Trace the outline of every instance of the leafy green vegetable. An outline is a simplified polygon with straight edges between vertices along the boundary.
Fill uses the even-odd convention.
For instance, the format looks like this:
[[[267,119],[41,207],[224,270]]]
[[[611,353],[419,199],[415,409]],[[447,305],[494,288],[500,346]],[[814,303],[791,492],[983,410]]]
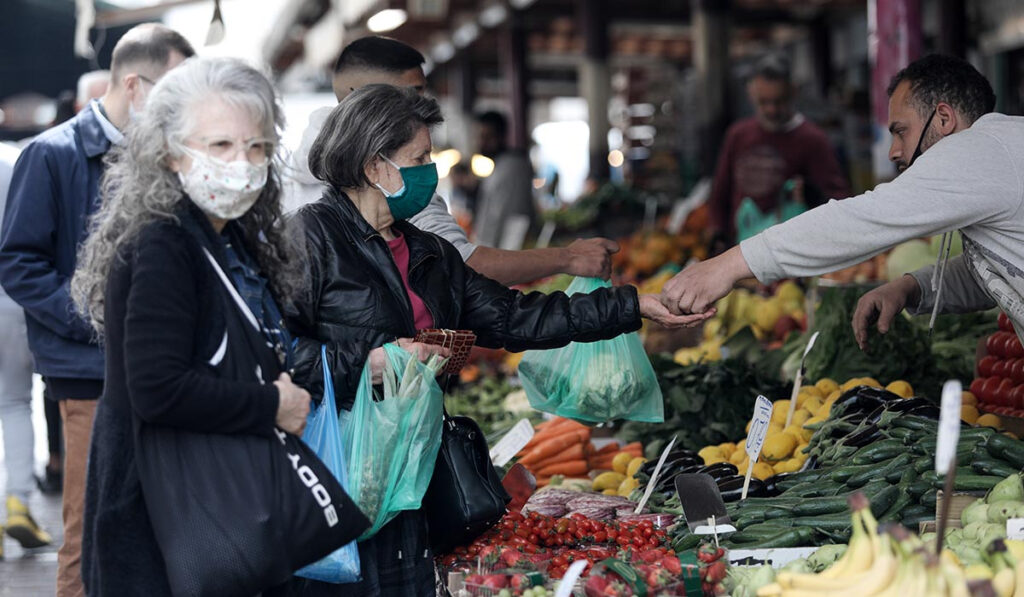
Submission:
[[[774,375],[752,365],[745,358],[732,358],[718,362],[679,366],[667,356],[654,356],[652,361],[665,401],[665,423],[656,425],[632,422],[624,424],[617,435],[625,441],[643,441],[647,447],[647,456],[657,455],[672,436],[677,436],[677,447],[698,450],[708,445],[732,441],[744,435],[746,423],[750,418],[758,394],[763,394],[774,400],[788,396],[791,389]]]

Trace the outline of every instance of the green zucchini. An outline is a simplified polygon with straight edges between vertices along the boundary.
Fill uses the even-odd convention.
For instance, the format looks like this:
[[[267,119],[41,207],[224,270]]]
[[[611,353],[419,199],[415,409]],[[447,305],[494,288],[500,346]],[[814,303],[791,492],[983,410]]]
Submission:
[[[911,529],[916,530],[917,525],[921,522],[935,520],[935,507],[930,508],[926,506],[917,504],[912,504],[903,509],[901,519],[901,523]]]
[[[841,531],[852,528],[852,519],[850,514],[845,512],[840,514],[812,517],[793,518],[793,527],[806,527],[833,532]]]
[[[914,505],[915,499],[909,492],[895,488],[898,492],[898,496],[888,509],[877,519],[881,522],[898,522],[902,520],[904,510],[910,506]]]
[[[931,419],[910,415],[898,417],[892,421],[891,426],[920,432],[923,431],[934,431],[937,427],[937,422]]]
[[[1024,443],[1001,434],[995,434],[989,437],[986,447],[990,454],[1007,462],[1013,466],[1020,467],[1024,467]]]
[[[958,475],[955,480],[954,484],[955,490],[966,491],[985,491],[989,490],[1005,478],[1000,476],[980,475]]]
[[[808,500],[796,506],[792,509],[792,515],[795,517],[819,516],[849,511],[848,497],[844,496]]]
[[[918,498],[931,489],[933,489],[933,484],[927,480],[923,479],[918,479],[905,487],[905,490],[911,495],[916,498]]]
[[[851,460],[852,464],[858,465],[863,464],[874,464],[889,460],[906,451],[906,448],[900,440],[881,440],[868,445],[859,449]]]
[[[881,518],[890,508],[901,494],[906,494],[897,486],[891,485],[870,497],[870,508],[873,515],[877,518]]]
[[[934,512],[937,502],[937,490],[933,488],[925,492],[920,496],[919,501],[922,505],[931,508]]]
[[[751,545],[752,548],[764,549],[771,548],[792,547],[809,546],[814,545],[814,532],[813,528],[807,527],[800,527],[786,530],[782,532]]]
[[[880,467],[876,465],[873,464],[869,465],[849,465],[836,468],[831,471],[826,477],[829,481],[844,484],[852,477],[867,471],[876,470]]]
[[[914,461],[913,466],[914,470],[919,474],[925,473],[927,471],[934,468],[934,458],[931,456],[921,456]]]
[[[679,553],[695,549],[700,545],[702,539],[701,535],[689,534],[678,539],[672,544],[673,550]]]
[[[1018,474],[1020,470],[1008,464],[1001,460],[979,458],[971,462],[971,468],[976,474],[983,475],[992,475],[1005,478],[1013,474]]]
[[[912,440],[916,437],[916,433],[910,429],[895,427],[883,432],[887,436],[892,439],[896,439],[902,442],[907,442]]]
[[[861,487],[873,479],[885,479],[889,472],[896,470],[901,470],[912,462],[912,456],[905,452],[898,456],[879,468],[880,465],[872,465],[871,469],[857,474],[849,478],[846,483],[848,487],[854,488]]]

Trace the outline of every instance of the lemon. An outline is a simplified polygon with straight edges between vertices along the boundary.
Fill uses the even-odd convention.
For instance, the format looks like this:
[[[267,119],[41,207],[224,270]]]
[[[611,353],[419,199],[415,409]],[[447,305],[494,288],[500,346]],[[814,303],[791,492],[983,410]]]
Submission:
[[[803,460],[799,460],[796,457],[776,463],[773,468],[776,474],[796,472],[800,470],[803,466]]]
[[[825,393],[815,385],[805,385],[800,388],[800,393],[806,393],[817,397],[823,399],[828,395]]]
[[[1015,440],[1020,440],[1020,438],[1015,434],[1009,431],[1003,431],[1002,434]]]
[[[790,400],[786,399],[782,400],[779,400],[774,403],[771,419],[771,423],[776,423],[784,424],[789,412],[790,404]]]
[[[881,388],[883,387],[878,381],[873,378],[869,377],[865,377],[860,379],[860,385],[864,385],[875,388]]]
[[[594,491],[602,491],[608,489],[617,489],[626,478],[624,474],[616,472],[604,472],[595,477],[593,481],[592,487]]]
[[[801,467],[805,461],[809,459],[810,454],[803,451],[807,447],[807,443],[801,443],[794,452],[793,458],[801,463]]]
[[[812,398],[805,402],[802,407],[805,410],[812,416],[816,416],[819,412],[823,406],[823,402],[817,398]]]
[[[985,414],[978,417],[975,424],[980,427],[991,427],[1002,431],[1002,422],[1000,418],[993,414]]]
[[[778,320],[782,317],[783,313],[781,305],[777,302],[773,300],[767,300],[755,307],[754,321],[755,325],[762,330],[767,331],[773,331]]]
[[[719,447],[715,446],[708,446],[703,448],[698,452],[698,456],[699,456],[706,461],[710,458],[727,458]]]
[[[899,380],[891,383],[884,389],[897,395],[903,398],[909,398],[915,395],[912,387],[907,381]]]
[[[975,424],[978,420],[980,414],[976,406],[964,404],[961,408],[961,414],[960,416],[961,420],[969,424]]]
[[[632,459],[627,467],[626,475],[629,477],[633,477],[640,468],[642,466],[648,461],[642,457],[636,457]],[[724,456],[717,462],[722,462],[726,460]]]
[[[749,420],[745,427],[745,432],[749,434],[751,426],[752,426],[752,420]]]
[[[793,435],[786,433],[779,433],[777,434],[770,434],[766,439],[762,449],[762,454],[767,461],[776,462],[789,458],[792,454],[799,442]]]
[[[719,445],[718,447],[727,458],[737,449],[737,443],[727,442]]]
[[[796,283],[792,280],[788,280],[781,283],[776,290],[775,295],[777,299],[784,303],[793,302],[800,303],[804,303],[804,293]]]
[[[829,378],[823,378],[816,383],[814,387],[820,391],[822,397],[827,397],[832,393],[839,390],[839,386],[837,382]]]
[[[618,496],[618,490],[616,489],[608,489],[601,491],[604,495],[613,496]]]
[[[766,463],[758,462],[753,467],[752,476],[763,481],[775,475],[775,472],[772,466]]]
[[[978,402],[976,396],[972,392],[968,391],[964,391],[962,394],[962,405],[968,405],[977,406]]]
[[[624,475],[628,466],[633,457],[629,452],[620,452],[613,458],[612,465],[613,471]]]
[[[809,410],[805,409],[798,409],[794,414],[790,425],[794,425],[798,427],[802,427],[805,422],[811,418],[812,414]]]
[[[745,450],[736,450],[731,456],[728,460],[730,463],[739,466],[743,461],[746,457]],[[739,470],[742,472],[742,469]]]
[[[622,481],[618,488],[618,493],[620,497],[627,497],[639,486],[639,482],[636,478],[629,477]]]
[[[709,340],[719,335],[722,331],[723,323],[720,318],[717,317],[710,320],[704,325],[703,332],[703,337],[705,340]]]

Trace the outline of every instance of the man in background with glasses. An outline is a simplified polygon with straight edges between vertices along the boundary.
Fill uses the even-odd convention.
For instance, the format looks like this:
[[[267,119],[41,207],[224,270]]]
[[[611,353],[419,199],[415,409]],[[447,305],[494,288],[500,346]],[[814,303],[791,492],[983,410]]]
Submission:
[[[64,541],[58,553],[57,596],[77,597],[85,594],[80,572],[82,528],[87,457],[96,402],[103,390],[104,356],[88,323],[75,312],[69,293],[69,284],[76,265],[77,250],[88,232],[88,220],[101,204],[99,185],[103,170],[103,158],[112,145],[124,142],[123,131],[142,108],[154,84],[167,72],[195,53],[183,36],[161,25],[147,24],[130,29],[113,49],[109,89],[102,98],[90,102],[76,117],[40,135],[23,150],[14,168],[0,235],[0,283],[10,298],[24,309],[29,343],[36,371],[45,378],[50,395],[58,400],[65,434],[63,513]],[[36,525],[22,499],[8,489],[7,506],[8,526],[20,529],[18,538],[27,547],[39,546],[46,534]]]

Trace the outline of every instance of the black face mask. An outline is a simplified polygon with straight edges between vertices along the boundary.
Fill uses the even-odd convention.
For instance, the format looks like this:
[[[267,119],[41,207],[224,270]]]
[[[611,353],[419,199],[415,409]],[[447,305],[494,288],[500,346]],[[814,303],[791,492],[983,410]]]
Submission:
[[[925,136],[937,111],[933,109],[933,111],[927,120],[925,125],[919,137],[919,141],[910,161],[907,166],[908,169],[923,153],[921,147]]]

